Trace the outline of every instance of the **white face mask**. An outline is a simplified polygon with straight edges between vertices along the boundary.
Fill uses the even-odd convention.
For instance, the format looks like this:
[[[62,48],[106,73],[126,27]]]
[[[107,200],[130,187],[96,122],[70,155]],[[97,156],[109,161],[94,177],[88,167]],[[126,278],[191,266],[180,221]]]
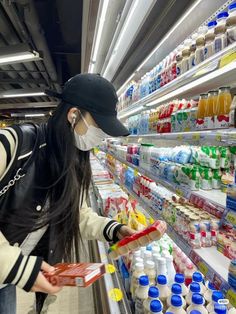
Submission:
[[[77,148],[83,151],[88,151],[97,146],[100,145],[105,138],[109,137],[108,135],[99,128],[96,127],[88,124],[83,115],[81,115],[84,122],[87,127],[87,131],[86,132],[84,135],[78,135],[74,129],[74,133],[76,145]]]

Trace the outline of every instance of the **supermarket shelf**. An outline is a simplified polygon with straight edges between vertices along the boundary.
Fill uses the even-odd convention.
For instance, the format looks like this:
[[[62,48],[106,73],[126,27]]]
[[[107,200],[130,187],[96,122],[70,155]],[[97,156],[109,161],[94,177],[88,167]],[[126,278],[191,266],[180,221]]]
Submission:
[[[214,88],[215,89],[221,86],[228,85],[232,87],[236,86],[236,54],[235,56],[236,48],[236,42],[218,53],[206,60],[201,64],[195,67],[190,70],[151,94],[141,99],[118,113],[118,117],[121,119],[130,116],[135,113],[137,113],[145,109],[154,107],[178,97],[190,98],[198,95],[201,93],[206,92]]]
[[[130,307],[121,279],[119,272],[117,271],[117,266],[113,260],[109,258],[107,253],[108,249],[108,244],[104,243],[100,241],[97,241],[97,245],[99,256],[100,261],[106,265],[113,265],[116,270],[113,274],[108,272],[103,276],[104,282],[104,287],[100,287],[101,297],[106,299],[106,303],[108,303],[108,308],[103,310],[104,313],[125,314],[132,314]],[[98,212],[98,208],[96,198],[92,187],[89,192],[89,199],[90,205],[94,210],[94,211]],[[123,295],[120,301],[114,300],[114,294],[112,298],[110,293],[118,291],[113,289],[119,289],[119,295],[117,296]]]
[[[233,129],[216,130],[194,131],[189,132],[167,133],[158,134],[156,133],[140,135],[131,135],[127,137],[128,141],[130,139],[136,139],[138,138],[152,140],[172,140],[189,142],[206,143],[206,142],[211,143],[211,142],[216,143],[220,143],[230,145],[235,145],[236,143],[236,128],[231,128]]]
[[[197,197],[200,199],[196,202],[201,202],[201,206],[206,207],[211,207],[213,211],[214,210],[218,212],[224,212],[226,204],[226,194],[218,190],[205,191],[203,190],[196,191],[192,191],[187,188],[178,185],[173,183],[167,182],[167,181],[157,177],[152,174],[151,172],[140,167],[138,167],[126,161],[125,159],[118,157],[114,154],[108,151],[104,152],[108,153],[122,163],[123,163],[137,171],[143,175],[148,177],[157,183],[163,186],[177,194],[186,198],[187,199],[192,200]]]

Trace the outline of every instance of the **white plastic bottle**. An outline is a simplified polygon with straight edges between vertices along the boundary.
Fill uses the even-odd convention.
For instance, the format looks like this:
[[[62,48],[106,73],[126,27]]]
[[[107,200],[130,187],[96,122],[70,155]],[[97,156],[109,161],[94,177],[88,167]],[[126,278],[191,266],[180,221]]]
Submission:
[[[144,271],[147,276],[148,276],[151,287],[153,285],[155,285],[156,277],[155,263],[152,261],[147,261],[145,264]]]
[[[160,258],[158,258],[158,264],[157,275],[163,275],[167,276],[167,272],[166,261],[166,259],[162,257]]]
[[[195,65],[197,65],[204,61],[205,43],[205,35],[207,31],[207,27],[203,26],[199,28],[198,32],[198,36],[196,40],[196,44],[195,59]]]
[[[144,314],[148,314],[150,310],[150,305],[151,301],[155,300],[159,300],[159,292],[158,288],[154,286],[150,286],[148,293],[148,298],[144,301],[143,305],[144,309]]]
[[[203,282],[203,277],[201,273],[199,272],[194,272],[193,275],[192,281],[195,282],[199,283],[201,290],[201,294],[204,294],[206,292],[206,288]]]
[[[152,314],[156,313],[161,314],[163,313],[163,308],[162,303],[158,300],[155,300],[151,301],[150,305],[150,309],[148,313]]]
[[[201,289],[201,288],[199,284],[200,283],[194,282],[193,281],[190,285],[190,289],[188,295],[186,297],[186,302],[188,306],[192,303],[192,297],[194,293],[200,293]]]
[[[216,290],[214,286],[214,285],[209,282],[208,281],[207,290],[204,294],[204,297],[207,303],[207,304],[211,302],[212,298],[212,295],[215,290]]]
[[[181,274],[177,273],[175,276],[175,283],[177,283],[181,285],[182,289],[182,296],[184,297],[188,294],[189,290],[186,286],[185,283],[185,278],[183,274]]]
[[[168,297],[170,296],[171,292],[167,284],[167,279],[165,275],[161,275],[157,276],[157,287],[159,290],[159,298],[161,301],[163,305],[164,310],[166,310],[166,302]]]
[[[233,3],[228,7],[229,17],[227,19],[227,34],[228,44],[231,44],[235,42],[236,40],[236,8],[236,4],[234,3]]]
[[[139,279],[139,285],[135,293],[135,314],[144,314],[144,311],[143,302],[148,298],[149,282],[148,276],[141,276]]]
[[[171,297],[174,295],[178,295],[182,298],[183,306],[184,310],[186,307],[186,302],[182,295],[182,289],[181,285],[175,283],[174,285],[173,283],[171,290],[171,294],[167,299],[167,307],[169,308],[171,305]]]
[[[171,298],[171,305],[168,309],[168,310],[166,311],[171,312],[175,314],[186,314],[186,312],[183,308],[182,298],[181,297],[177,295],[173,295]]]
[[[216,33],[215,42],[215,53],[216,53],[222,50],[226,47],[227,47],[227,41],[226,24],[226,20],[228,16],[228,12],[226,11],[222,12],[217,15],[217,25],[215,28],[215,35]]]
[[[213,291],[212,295],[212,299],[210,303],[208,304],[206,308],[209,313],[214,312],[214,306],[220,299],[224,299],[223,293],[220,291]]]
[[[194,293],[192,296],[192,301],[191,305],[187,308],[187,314],[194,310],[198,310],[200,313],[204,314],[208,314],[208,311],[207,311],[205,306],[204,305],[205,301],[202,295],[198,293]]]
[[[205,59],[206,59],[212,56],[215,52],[215,34],[214,29],[215,31],[215,25],[216,27],[217,23],[216,21],[212,21],[208,23],[208,30],[205,36]]]
[[[151,260],[152,262],[152,252],[151,251],[147,251],[147,249],[144,253],[144,264],[149,261]]]
[[[192,278],[193,274],[195,271],[196,270],[192,262],[187,262],[186,267],[184,273],[185,278],[185,282],[187,286],[192,282]]]
[[[171,256],[167,256],[166,259],[167,274],[168,284],[170,287],[174,283],[175,277],[176,272],[175,269],[173,262],[173,257]]]
[[[216,303],[214,306],[214,311],[212,312],[209,313],[211,314],[227,314],[227,306],[225,305]]]
[[[139,279],[140,277],[145,275],[144,268],[144,267],[143,263],[136,263],[135,266],[133,274],[131,278],[130,290],[132,297],[133,298],[134,298],[135,292],[139,284]]]

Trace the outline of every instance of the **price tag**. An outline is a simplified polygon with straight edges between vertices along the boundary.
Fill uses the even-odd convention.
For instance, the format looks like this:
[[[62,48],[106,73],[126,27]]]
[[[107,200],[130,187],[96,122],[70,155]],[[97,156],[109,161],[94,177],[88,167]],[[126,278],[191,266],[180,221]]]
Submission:
[[[231,52],[222,57],[220,61],[220,65],[219,68],[221,68],[232,62],[236,60],[236,52]]]
[[[136,168],[134,171],[134,176],[137,177],[139,172],[138,171]]]
[[[200,139],[200,134],[198,133],[194,134],[193,133],[192,139],[196,141],[199,141]]]
[[[228,134],[229,138],[229,139],[233,139],[236,140],[236,133],[230,133]]]
[[[205,276],[208,272],[208,266],[203,262],[199,262],[197,265],[201,273]]]
[[[175,190],[176,192],[179,196],[183,196],[184,195],[183,191],[178,188]]]
[[[235,292],[230,289],[230,290],[227,291],[226,296],[226,297],[233,306],[236,307],[236,292]]]
[[[231,211],[232,212],[229,212],[226,216],[226,220],[230,222],[232,224],[236,226],[236,213],[235,213]]]
[[[108,294],[109,298],[111,298],[113,301],[118,302],[122,300],[123,298],[123,294],[121,290],[117,288],[113,288],[115,289],[111,289]]]
[[[115,266],[111,264],[107,264],[106,267],[106,273],[110,273],[111,274],[115,272],[116,272],[116,270]]]
[[[221,142],[222,138],[223,137],[219,134],[216,134],[215,140],[219,142]]]
[[[179,141],[183,140],[183,136],[184,135],[181,134],[177,135],[177,140],[181,140]]]

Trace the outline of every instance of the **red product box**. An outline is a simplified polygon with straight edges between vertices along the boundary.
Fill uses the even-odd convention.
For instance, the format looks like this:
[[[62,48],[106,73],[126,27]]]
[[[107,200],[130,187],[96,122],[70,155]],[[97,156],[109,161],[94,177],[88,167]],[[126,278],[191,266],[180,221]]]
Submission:
[[[44,275],[47,279],[52,285],[63,286],[71,286],[86,287],[90,285],[102,277],[105,273],[105,265],[102,263],[77,263],[73,264],[65,263],[59,263],[54,265],[55,271],[48,273],[44,272]]]

